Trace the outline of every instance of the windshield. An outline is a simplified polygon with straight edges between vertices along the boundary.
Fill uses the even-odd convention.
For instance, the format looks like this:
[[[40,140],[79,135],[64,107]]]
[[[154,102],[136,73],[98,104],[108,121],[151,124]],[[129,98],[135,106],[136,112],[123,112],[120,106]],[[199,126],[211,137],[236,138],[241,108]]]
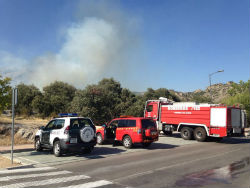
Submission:
[[[147,129],[152,127],[156,128],[156,125],[154,120],[150,119],[143,119],[141,120],[142,128],[143,128]]]

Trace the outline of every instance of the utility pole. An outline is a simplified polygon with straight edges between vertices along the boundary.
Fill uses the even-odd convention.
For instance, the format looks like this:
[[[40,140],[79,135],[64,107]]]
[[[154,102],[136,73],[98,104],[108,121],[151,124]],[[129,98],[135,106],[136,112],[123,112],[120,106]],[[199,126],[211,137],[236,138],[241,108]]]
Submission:
[[[15,122],[14,124],[15,114],[15,106],[17,103],[17,96],[18,90],[15,86],[12,90],[12,124],[11,139],[11,162],[13,165],[13,158],[14,142],[14,126]]]
[[[211,88],[212,83],[211,85],[211,79],[212,75],[216,74],[217,73],[224,72],[224,70],[219,70],[210,74],[209,75],[209,80],[210,90],[209,88],[211,102],[212,104],[213,98]]]

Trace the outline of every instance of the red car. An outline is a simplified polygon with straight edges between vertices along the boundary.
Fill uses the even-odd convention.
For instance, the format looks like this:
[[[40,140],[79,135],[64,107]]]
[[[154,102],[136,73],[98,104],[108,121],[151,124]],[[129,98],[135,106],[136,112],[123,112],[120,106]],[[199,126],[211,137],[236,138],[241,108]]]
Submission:
[[[158,133],[155,121],[150,118],[136,117],[120,117],[122,118],[117,118],[112,120],[111,122],[106,125],[104,125],[96,131],[97,138],[97,142],[98,144],[102,144],[106,141],[113,141],[111,142],[119,141],[123,144],[125,148],[131,148],[135,143],[139,143],[146,147],[150,146],[152,142],[157,141],[158,139]]]

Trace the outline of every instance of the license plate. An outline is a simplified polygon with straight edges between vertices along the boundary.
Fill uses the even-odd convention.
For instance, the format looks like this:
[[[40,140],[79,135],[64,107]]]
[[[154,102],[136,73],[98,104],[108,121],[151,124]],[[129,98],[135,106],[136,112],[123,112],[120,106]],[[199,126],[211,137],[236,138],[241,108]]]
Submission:
[[[70,141],[70,143],[74,144],[72,143],[77,143],[77,138],[71,138]]]

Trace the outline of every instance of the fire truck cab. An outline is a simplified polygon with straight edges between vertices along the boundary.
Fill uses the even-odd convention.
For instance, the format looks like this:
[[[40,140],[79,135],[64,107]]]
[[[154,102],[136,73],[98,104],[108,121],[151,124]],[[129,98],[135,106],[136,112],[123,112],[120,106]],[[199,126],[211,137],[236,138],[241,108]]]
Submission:
[[[161,98],[158,100],[151,100],[147,101],[145,107],[144,116],[149,118],[150,117],[156,121],[157,125],[158,131],[163,131],[167,135],[171,135],[173,131],[177,131],[181,133],[182,138],[188,140],[192,139],[193,137],[198,141],[205,141],[207,137],[214,137],[218,139],[228,136],[232,136],[237,134],[240,135],[244,133],[245,122],[246,116],[243,110],[237,107],[231,107],[223,105],[215,104],[202,103],[188,102],[176,102],[169,100],[166,98]]]
[[[102,127],[97,129],[96,133],[97,137],[97,143],[102,145],[105,141],[109,141],[113,142],[117,141],[122,142],[125,148],[131,148],[135,143],[139,143],[146,147],[150,146],[151,143],[158,140],[158,133],[155,121],[154,122],[151,118],[137,117],[126,117],[128,116],[123,117],[114,119],[109,123],[107,125],[103,125]]]

